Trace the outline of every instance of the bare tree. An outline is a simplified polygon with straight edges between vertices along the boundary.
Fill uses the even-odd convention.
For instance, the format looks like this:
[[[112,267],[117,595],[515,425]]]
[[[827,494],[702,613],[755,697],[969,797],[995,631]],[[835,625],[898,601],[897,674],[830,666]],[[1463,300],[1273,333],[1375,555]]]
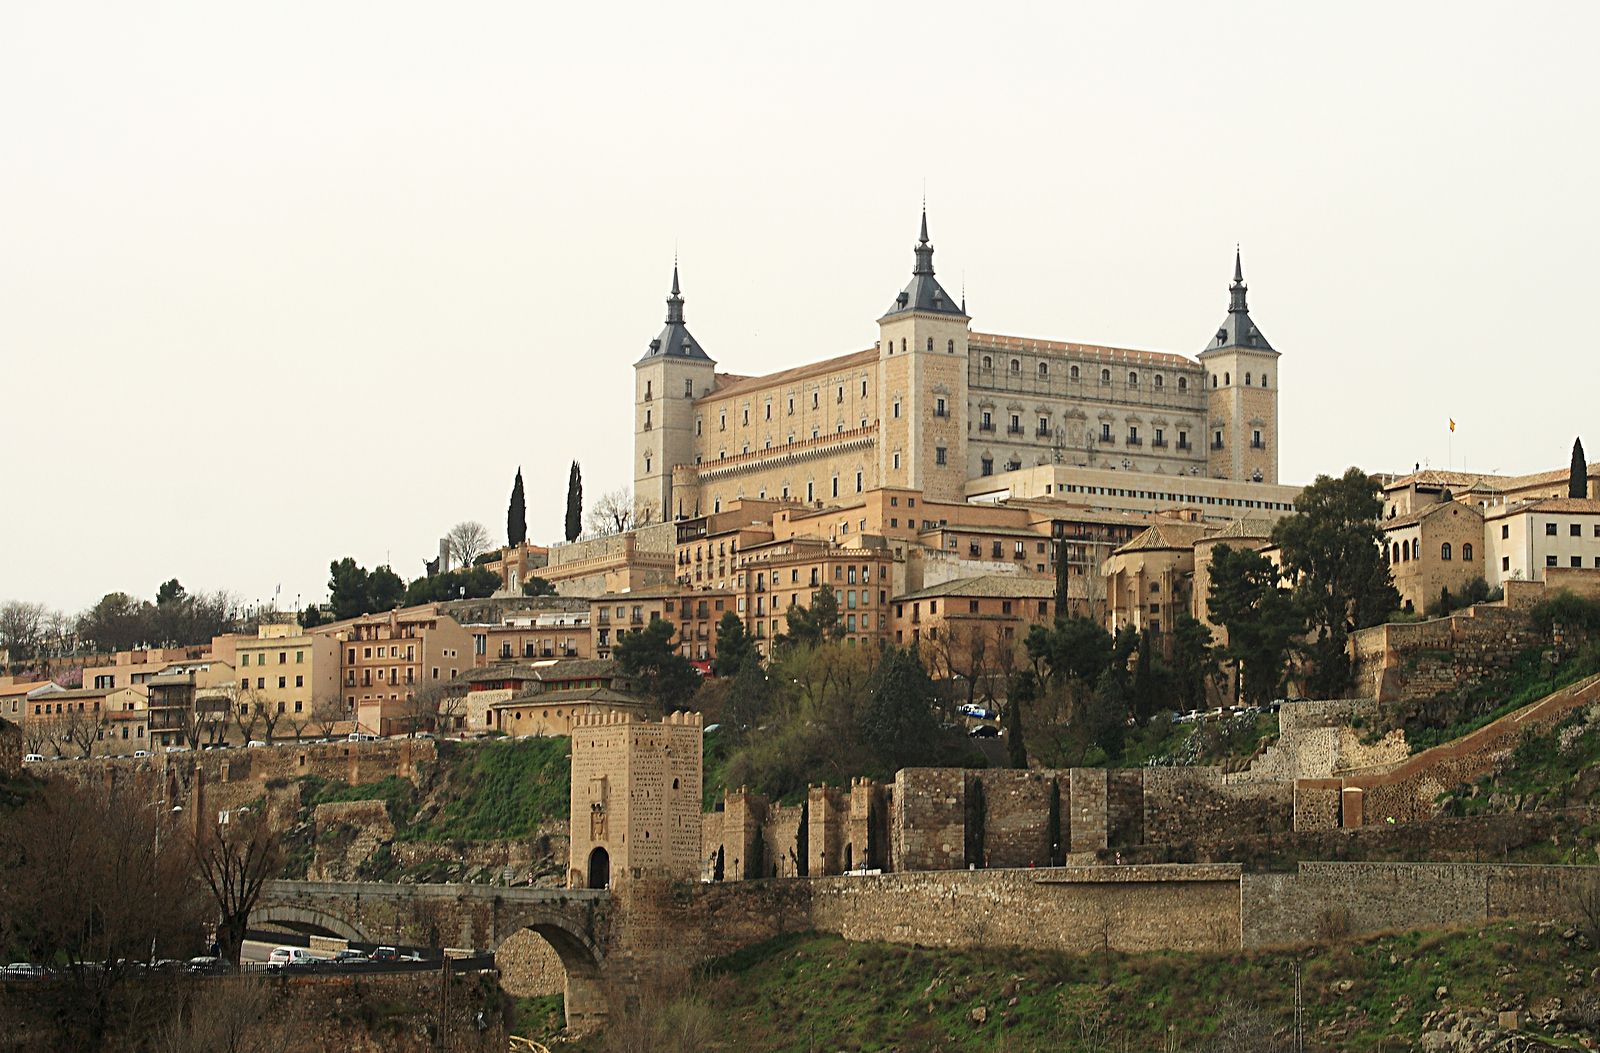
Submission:
[[[586,518],[588,533],[601,536],[623,533],[641,524],[642,514],[650,512],[648,500],[637,506],[630,490],[624,487],[603,493],[589,509]]]
[[[240,734],[242,744],[255,739],[255,731],[261,717],[263,708],[251,689],[242,689],[232,702],[232,719]]]
[[[490,534],[484,525],[476,521],[462,521],[453,526],[445,537],[451,559],[459,567],[470,568],[477,557],[487,551],[490,545]]]
[[[84,760],[92,757],[96,748],[102,741],[109,722],[106,712],[98,708],[91,710],[84,708],[82,702],[75,708],[68,703],[69,708],[61,715],[65,718],[63,731],[64,741],[72,746]]]
[[[200,749],[202,744],[214,746],[224,740],[232,716],[233,696],[231,688],[211,688],[203,691],[197,690],[186,711],[182,715],[184,737],[191,749]]]
[[[21,601],[9,601],[0,606],[0,647],[9,651],[11,665],[16,668],[30,668],[40,657],[51,613],[44,605]]]
[[[260,977],[242,976],[220,981],[201,982],[190,986],[181,1011],[167,1015],[162,1021],[155,1037],[155,1053],[266,1053],[284,1048],[288,1026],[283,1014],[274,1012],[274,998],[272,988]]]
[[[343,700],[337,695],[325,696],[312,699],[312,721],[321,732],[324,738],[332,738],[337,723],[347,718]]]
[[[66,1001],[56,1018],[64,1034],[54,1048],[98,1049],[113,1024],[114,996],[136,963],[155,956],[180,957],[199,952],[205,910],[187,849],[177,827],[182,814],[174,814],[165,801],[152,802],[128,783],[97,783],[93,788],[55,779],[20,806],[0,813],[0,945],[15,948],[33,961],[65,963],[65,975],[58,991]]]
[[[223,959],[238,964],[249,917],[261,895],[265,882],[277,872],[282,860],[281,844],[264,812],[246,812],[234,811],[226,823],[201,828],[194,839],[194,857],[202,880],[211,897],[218,921],[216,937]]]

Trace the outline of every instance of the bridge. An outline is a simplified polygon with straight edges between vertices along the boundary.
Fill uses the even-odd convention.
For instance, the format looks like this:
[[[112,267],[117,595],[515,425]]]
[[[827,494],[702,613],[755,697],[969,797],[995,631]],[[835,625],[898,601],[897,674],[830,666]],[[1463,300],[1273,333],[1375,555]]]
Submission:
[[[249,920],[252,928],[276,928],[361,942],[496,951],[505,939],[526,928],[538,933],[558,954],[567,976],[566,1007],[568,1026],[575,1031],[591,1030],[604,1022],[608,1004],[601,971],[613,946],[616,910],[611,894],[604,890],[526,888],[457,884],[394,884],[374,882],[327,882],[269,881]]]

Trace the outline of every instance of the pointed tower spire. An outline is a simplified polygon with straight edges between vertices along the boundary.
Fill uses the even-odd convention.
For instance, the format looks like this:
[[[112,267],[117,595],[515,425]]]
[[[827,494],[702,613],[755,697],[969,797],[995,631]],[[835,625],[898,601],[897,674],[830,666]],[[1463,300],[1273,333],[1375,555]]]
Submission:
[[[1234,279],[1230,286],[1230,313],[1239,312],[1247,312],[1246,294],[1248,286],[1244,281],[1242,271],[1242,254],[1240,248],[1236,243],[1236,262]]]
[[[928,233],[926,210],[925,205],[922,212],[919,242],[914,251],[915,259],[913,274],[920,275],[933,276],[934,272],[932,260],[933,252]]]
[[[666,324],[671,325],[676,324],[680,325],[684,323],[683,300],[680,290],[677,259],[675,255],[671,292],[666,302],[668,309]]]

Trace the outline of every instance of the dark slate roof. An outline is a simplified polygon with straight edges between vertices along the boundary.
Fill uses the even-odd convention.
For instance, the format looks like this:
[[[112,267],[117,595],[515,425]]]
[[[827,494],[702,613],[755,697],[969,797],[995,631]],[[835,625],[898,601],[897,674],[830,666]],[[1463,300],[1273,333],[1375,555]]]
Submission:
[[[668,309],[665,327],[649,347],[639,363],[667,357],[682,358],[708,362],[712,361],[690,334],[684,322],[683,301],[679,286],[678,270],[675,263],[674,267],[671,293],[666,301]]]
[[[1243,281],[1241,257],[1236,250],[1236,267],[1233,281],[1230,285],[1230,303],[1225,320],[1206,348],[1207,351],[1239,347],[1270,351],[1274,350],[1250,318],[1247,306],[1247,284]]]
[[[942,313],[966,318],[964,306],[949,296],[935,278],[932,260],[933,250],[928,237],[926,213],[924,208],[919,242],[914,251],[915,261],[911,281],[899,295],[883,317],[887,317],[910,311]]]

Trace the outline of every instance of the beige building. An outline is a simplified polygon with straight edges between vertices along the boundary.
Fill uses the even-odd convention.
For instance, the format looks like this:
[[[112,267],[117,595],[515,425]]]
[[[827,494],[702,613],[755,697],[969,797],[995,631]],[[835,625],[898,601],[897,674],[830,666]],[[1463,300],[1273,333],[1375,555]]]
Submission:
[[[788,630],[787,612],[792,606],[810,607],[816,592],[827,586],[836,592],[844,644],[851,646],[873,644],[890,636],[890,598],[904,590],[903,560],[898,560],[883,538],[855,534],[848,545],[810,537],[796,537],[755,546],[741,552],[736,580],[737,610],[763,656],[770,653],[771,641]]]
[[[301,630],[297,623],[261,624],[256,637],[236,640],[234,648],[238,685],[238,703],[257,705],[294,723],[307,723],[319,707],[337,703],[340,696],[340,667],[339,642],[330,636],[314,634]]]
[[[142,685],[148,693],[149,731],[152,743],[159,748],[183,745],[193,747],[227,741],[235,689],[235,670],[232,663],[218,659],[202,658],[169,664]]]
[[[700,876],[701,826],[702,721],[699,713],[674,713],[659,722],[642,720],[624,713],[580,717],[572,725],[570,861],[568,887],[606,888],[643,877],[695,882]]]
[[[592,654],[597,658],[610,658],[618,641],[630,633],[639,631],[655,621],[665,619],[675,626],[675,643],[678,653],[692,662],[707,663],[715,656],[717,623],[725,613],[739,609],[734,589],[698,589],[684,585],[664,584],[628,592],[610,593],[591,601]]]
[[[149,648],[115,652],[103,663],[85,667],[82,678],[82,686],[96,688],[117,688],[146,683],[171,663],[201,659],[209,652],[203,647],[180,648]]]
[[[369,615],[313,629],[311,634],[336,639],[339,648],[340,688],[347,713],[352,714],[360,732],[381,735],[395,734],[431,723],[432,713],[419,723],[417,696],[426,686],[431,694],[472,666],[473,638],[451,616],[441,613],[436,605],[430,604]]]
[[[1380,522],[1386,559],[1404,611],[1423,612],[1440,601],[1445,590],[1459,598],[1472,581],[1485,580],[1484,515],[1477,505],[1456,501],[1445,501],[1433,504],[1421,504],[1413,510]]]
[[[543,575],[561,596],[587,597],[648,587],[673,581],[676,576],[674,562],[677,532],[674,524],[654,522],[623,533],[582,539],[575,542],[551,546]]]
[[[973,679],[1017,667],[1016,652],[1032,624],[1051,624],[1055,618],[1054,579],[1008,575],[988,575],[952,580],[894,598],[890,623],[894,644],[917,647],[931,675],[937,679],[955,676]]]
[[[516,659],[588,658],[593,656],[590,608],[590,602],[580,597],[548,598],[548,608],[511,611],[503,615],[500,624],[465,626],[473,641],[472,666],[481,667]]]
[[[1180,614],[1187,614],[1206,625],[1220,643],[1223,632],[1209,620],[1210,565],[1217,545],[1265,552],[1276,561],[1270,542],[1271,521],[1265,518],[1245,518],[1226,523],[1204,523],[1192,511],[1182,518],[1160,519],[1132,541],[1118,548],[1102,567],[1107,601],[1106,627],[1114,633],[1125,626],[1158,634],[1171,631]]]
[[[1277,480],[1277,354],[1249,317],[1244,280],[1237,262],[1227,315],[1197,357],[972,332],[966,309],[937,282],[925,216],[910,282],[878,320],[877,339],[870,348],[756,378],[723,373],[687,329],[676,270],[664,328],[635,366],[635,495],[641,507],[675,520],[718,514],[741,498],[832,504],[881,488],[914,490],[931,501],[960,502],[974,479],[1040,465],[1131,471],[1170,479],[1203,477],[1272,486]]]

